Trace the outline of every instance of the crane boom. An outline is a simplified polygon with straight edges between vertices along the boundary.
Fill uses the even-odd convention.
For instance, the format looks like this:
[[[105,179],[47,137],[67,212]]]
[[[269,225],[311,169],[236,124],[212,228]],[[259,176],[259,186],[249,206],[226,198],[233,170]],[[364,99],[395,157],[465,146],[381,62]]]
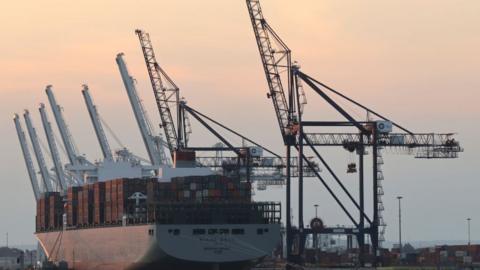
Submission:
[[[30,116],[29,111],[25,110],[24,116],[27,128],[31,141],[33,147],[34,153],[36,157],[42,179],[45,186],[46,191],[50,192],[54,190],[51,183],[51,178],[48,170],[46,164],[39,142],[37,134],[35,129],[33,126]]]
[[[291,109],[288,105],[280,71],[281,67],[286,68],[288,88],[291,89],[291,54],[290,50],[284,42],[279,37],[267,23],[264,18],[259,0],[247,0],[246,2],[261,58],[269,89],[269,93],[267,96],[271,98],[274,106],[284,142],[291,133],[291,127],[290,123],[291,117]],[[283,61],[287,61],[283,66],[279,63]],[[275,40],[275,45],[272,41],[271,38]]]
[[[57,103],[54,95],[52,90],[52,86],[48,85],[46,88],[46,93],[48,97],[50,105],[60,133],[63,142],[71,165],[79,165],[78,154],[70,132],[62,114],[62,109]]]
[[[101,147],[102,153],[105,159],[113,160],[113,155],[104,130],[102,125],[100,119],[96,106],[94,104],[90,94],[89,89],[87,85],[83,85],[82,93],[84,97],[87,108],[98,140]]]
[[[175,126],[171,112],[169,103],[175,103],[178,109],[179,95],[179,89],[173,81],[160,66],[157,61],[149,34],[141,30],[136,29],[135,33],[138,35],[148,72],[162,123],[168,147],[172,156],[175,150],[182,146],[178,138],[182,135],[177,135]],[[178,111],[176,116],[179,117]],[[166,84],[170,84],[167,88]]]
[[[33,191],[35,199],[38,200],[40,197],[41,193],[37,177],[32,159],[30,152],[28,148],[26,136],[24,132],[20,122],[19,115],[15,113],[14,120],[14,121],[16,128],[17,133],[22,150],[25,162],[29,176]]]
[[[116,59],[122,79],[128,95],[134,114],[142,136],[142,138],[146,147],[149,158],[152,165],[159,165],[166,164],[166,160],[163,160],[162,147],[160,142],[153,134],[152,128],[147,118],[146,112],[143,107],[134,84],[134,80],[129,73],[125,62],[123,58],[123,52],[117,55]]]
[[[53,130],[51,124],[48,119],[44,104],[41,102],[39,110],[41,116],[42,122],[46,136],[53,161],[55,171],[61,190],[67,190],[67,185],[65,177],[65,173],[63,167],[55,140]]]

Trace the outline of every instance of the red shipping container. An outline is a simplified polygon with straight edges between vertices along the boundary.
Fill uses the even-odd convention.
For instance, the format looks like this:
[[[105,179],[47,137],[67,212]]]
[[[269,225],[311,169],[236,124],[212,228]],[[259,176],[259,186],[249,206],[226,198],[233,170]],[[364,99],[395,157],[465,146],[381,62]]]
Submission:
[[[77,225],[77,221],[78,203],[78,191],[81,190],[81,187],[69,187],[67,191],[67,223],[69,226],[73,226]]]
[[[41,226],[40,219],[41,209],[40,205],[40,201],[38,199],[36,202],[36,231],[39,232],[40,230],[40,224]]]
[[[86,186],[83,194],[84,198],[84,223],[89,225],[93,223],[93,214],[94,207],[93,209],[94,204],[93,199],[93,192],[94,192],[93,188],[94,188],[93,184],[88,184],[90,185]]]
[[[108,181],[106,182],[105,183],[105,222],[110,223],[112,222],[112,208],[111,210],[112,202],[112,181]]]
[[[127,181],[124,179],[117,179],[116,181],[115,179],[116,193],[116,220],[119,221],[123,218],[122,217],[124,210],[124,197],[125,193],[128,188],[127,185],[126,187]],[[128,180],[132,182],[134,181],[132,180]]]
[[[48,191],[46,194],[45,192],[40,200],[41,214],[41,221],[40,219],[41,227],[44,231],[45,230],[49,228],[49,218],[50,214],[49,207],[49,197],[48,199],[49,194]]]
[[[45,221],[45,198],[43,197],[42,196],[39,200],[40,209],[39,220],[40,225],[39,225],[41,230],[45,230],[46,229],[45,226],[46,226]]]
[[[94,223],[97,224],[101,224],[105,222],[105,182],[98,182],[94,184]]]
[[[52,229],[56,229],[60,228],[62,224],[63,206],[62,202],[62,198],[58,192],[56,192],[50,194],[48,200],[49,198],[49,228]]]
[[[117,182],[116,180],[112,180],[111,183],[111,222],[113,223],[117,223],[118,219],[117,202],[118,204],[117,193]]]
[[[77,224],[79,225],[83,225],[84,223],[83,217],[85,216],[83,214],[84,210],[84,203],[83,198],[84,200],[83,193],[84,192],[83,190],[79,190],[78,193],[78,199],[77,216]]]

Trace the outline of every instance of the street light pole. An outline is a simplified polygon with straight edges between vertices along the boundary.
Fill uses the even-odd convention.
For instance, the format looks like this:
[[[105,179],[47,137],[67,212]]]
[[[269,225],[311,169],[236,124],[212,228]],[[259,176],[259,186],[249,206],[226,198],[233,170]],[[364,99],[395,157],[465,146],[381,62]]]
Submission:
[[[404,197],[400,196],[397,196],[398,201],[398,205],[399,225],[399,247],[400,259],[402,255],[402,231],[401,224],[402,226],[401,219],[401,199]]]
[[[314,243],[313,244],[316,251],[316,257],[318,253],[319,242],[319,239],[317,238],[319,238],[317,233],[314,233],[313,236]],[[315,209],[315,218],[318,218],[318,206],[320,205],[316,204],[314,205]]]
[[[468,245],[469,247],[471,243],[470,232],[470,224],[471,218],[467,218],[468,228]]]

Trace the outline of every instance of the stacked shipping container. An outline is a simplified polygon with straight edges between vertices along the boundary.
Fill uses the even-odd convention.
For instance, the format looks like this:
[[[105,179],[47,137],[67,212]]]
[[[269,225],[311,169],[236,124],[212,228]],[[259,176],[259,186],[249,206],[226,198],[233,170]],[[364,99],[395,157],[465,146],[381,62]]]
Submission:
[[[60,194],[61,193],[56,192],[55,193],[51,193],[49,196],[49,222],[48,226],[51,230],[52,229],[58,228],[63,226],[63,219],[64,207],[62,198]]]
[[[117,180],[111,180],[111,190],[110,188],[111,196],[111,202],[110,204],[111,206],[110,221],[112,224],[116,224],[118,220],[117,218],[118,210],[118,205],[117,184]]]
[[[90,184],[88,185],[83,186],[80,199],[80,191],[79,194],[79,202],[81,201],[81,207],[79,203],[79,212],[78,224],[81,225],[89,225],[93,223],[94,206],[93,199],[93,192],[94,192],[93,188],[93,184]]]
[[[116,213],[116,220],[120,222],[125,214],[129,218],[140,218],[145,215],[146,209],[146,200],[139,200],[139,205],[135,204],[137,203],[136,199],[131,198],[131,196],[138,192],[145,196],[147,193],[147,186],[153,184],[159,184],[155,179],[118,179],[114,180],[116,187],[116,206],[117,204]]]
[[[240,202],[247,202],[251,201],[251,184],[248,182],[233,181],[226,177],[218,175],[212,175],[208,176],[198,176],[178,177],[172,179],[172,192],[176,192],[178,201],[187,201],[206,202],[217,201]]]
[[[117,224],[121,223],[124,217],[130,222],[142,222],[153,221],[162,213],[157,213],[155,206],[159,204],[191,204],[224,202],[239,203],[251,203],[251,187],[250,183],[235,181],[225,177],[216,175],[198,176],[177,177],[168,182],[158,182],[156,178],[146,179],[117,179],[85,185],[81,187],[69,187],[67,191],[67,224],[72,227]],[[46,200],[43,196],[37,203],[37,231],[62,227],[62,221],[63,207],[62,198],[59,193],[46,194]],[[138,198],[132,197],[135,193],[140,193]]]
[[[112,181],[107,181],[109,182],[105,182],[105,222],[106,224],[110,224],[112,221]]]
[[[75,209],[76,207],[77,219],[76,217],[77,222],[74,224],[72,225],[82,225],[84,224],[83,217],[84,217],[83,212],[84,206],[83,195],[83,191],[84,192],[83,187],[79,190],[78,189],[77,197],[78,203],[77,207],[73,206]]]
[[[94,224],[99,225],[99,224],[103,224],[105,221],[105,193],[106,195],[105,188],[105,182],[98,182],[93,185],[94,201]]]
[[[62,226],[62,221],[64,210],[62,198],[58,192],[45,192],[37,202],[37,207],[36,224],[37,230],[49,230],[57,228]]]

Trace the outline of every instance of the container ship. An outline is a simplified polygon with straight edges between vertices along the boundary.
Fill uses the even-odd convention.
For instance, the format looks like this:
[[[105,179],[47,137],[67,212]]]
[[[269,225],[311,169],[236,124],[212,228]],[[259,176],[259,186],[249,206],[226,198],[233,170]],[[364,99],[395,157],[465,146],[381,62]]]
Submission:
[[[278,247],[280,236],[280,205],[275,203],[251,201],[251,187],[249,183],[235,181],[219,175],[208,176],[192,176],[172,178],[170,182],[159,182],[157,178],[143,179],[119,179],[68,188],[68,193],[64,196],[57,192],[45,193],[37,202],[36,236],[49,259],[59,265],[64,265],[74,269],[246,269],[269,254]]]
[[[47,259],[46,263],[65,269],[187,269],[245,269],[269,255],[281,246],[281,205],[275,202],[256,202],[252,200],[252,181],[260,189],[265,189],[267,185],[283,184],[284,158],[277,155],[269,157],[263,155],[264,147],[235,132],[242,140],[242,146],[234,146],[207,123],[206,116],[186,105],[185,99],[180,99],[179,89],[156,61],[149,35],[137,29],[161,122],[158,126],[151,123],[137,91],[135,80],[129,73],[122,52],[117,55],[116,62],[147,153],[149,158],[139,157],[120,144],[121,148],[112,151],[98,109],[94,104],[87,85],[83,85],[82,92],[103,156],[95,161],[88,160],[76,147],[62,108],[57,102],[50,84],[45,89],[58,131],[54,132],[53,125],[49,120],[45,105],[41,104],[39,110],[52,164],[47,164],[41,142],[27,109],[23,115],[27,129],[25,134],[19,115],[15,114],[14,121],[34,196],[37,202],[35,235]],[[189,114],[221,141],[213,146],[189,147],[190,128]],[[154,129],[155,125],[163,128],[163,135]],[[197,153],[211,153],[215,156],[202,156]],[[66,154],[60,156],[59,143]]]

